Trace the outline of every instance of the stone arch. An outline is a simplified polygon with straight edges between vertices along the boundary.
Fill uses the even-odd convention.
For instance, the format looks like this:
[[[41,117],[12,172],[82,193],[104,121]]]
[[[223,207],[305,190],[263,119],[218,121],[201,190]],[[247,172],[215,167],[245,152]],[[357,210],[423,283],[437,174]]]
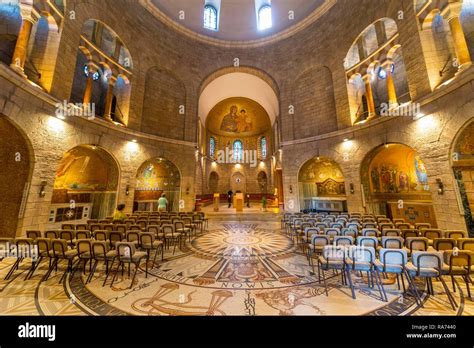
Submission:
[[[59,163],[56,171],[50,211],[55,213],[50,215],[50,228],[64,222],[84,222],[88,219],[102,219],[113,215],[117,201],[117,197],[120,180],[120,165],[114,155],[105,148],[97,145],[82,144],[72,148],[65,153]]]
[[[171,211],[179,211],[179,201],[181,197],[182,175],[180,169],[171,161],[165,158],[159,157],[154,157],[147,160],[140,165],[136,173],[136,184],[134,196],[134,210],[145,211],[157,211],[157,201],[164,193],[169,203],[168,209]]]
[[[6,116],[0,114],[0,161],[2,164],[0,167],[0,176],[2,179],[0,182],[0,208],[2,212],[2,216],[0,220],[0,236],[3,237],[13,238],[17,236],[18,232],[21,228],[26,201],[25,200],[30,190],[34,163],[34,152],[30,141],[23,131],[18,127]]]

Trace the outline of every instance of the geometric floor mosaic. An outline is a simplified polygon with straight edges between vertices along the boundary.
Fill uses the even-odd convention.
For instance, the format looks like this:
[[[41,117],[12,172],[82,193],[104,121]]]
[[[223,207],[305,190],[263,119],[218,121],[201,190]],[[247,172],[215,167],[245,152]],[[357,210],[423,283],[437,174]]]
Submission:
[[[131,276],[119,272],[112,288],[109,281],[103,288],[104,269],[98,268],[93,280],[84,286],[86,278],[79,269],[72,278],[68,276],[63,282],[58,283],[62,272],[55,273],[45,282],[40,281],[47,268],[46,261],[37,271],[32,279],[23,281],[30,265],[24,262],[8,281],[3,280],[14,260],[6,259],[0,263],[0,315],[186,315],[190,316],[213,315],[436,315],[474,315],[474,303],[466,295],[464,284],[456,283],[455,298],[460,307],[453,311],[439,283],[434,281],[435,297],[423,293],[424,308],[418,307],[410,295],[403,295],[394,278],[383,279],[389,302],[381,302],[378,290],[368,287],[367,278],[353,273],[356,290],[356,300],[352,299],[350,288],[341,283],[341,276],[327,272],[329,291],[328,297],[309,264],[305,256],[281,230],[279,222],[224,222],[211,220],[208,231],[189,242],[173,255],[172,248],[165,252],[164,261],[160,262],[145,276],[143,263],[130,290]]]

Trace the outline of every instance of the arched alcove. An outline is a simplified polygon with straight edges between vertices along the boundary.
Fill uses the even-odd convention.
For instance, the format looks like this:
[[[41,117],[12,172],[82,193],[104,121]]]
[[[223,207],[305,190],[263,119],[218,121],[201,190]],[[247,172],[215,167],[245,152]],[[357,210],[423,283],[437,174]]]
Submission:
[[[346,197],[344,177],[340,166],[334,161],[328,158],[322,157],[316,157],[309,160],[302,165],[298,173],[298,190],[301,209],[309,211],[346,211]]]
[[[138,169],[136,177],[137,180],[135,189],[134,204],[134,210],[145,211],[158,211],[157,201],[164,193],[168,201],[168,211],[179,211],[179,206],[181,179],[181,175],[179,170],[173,162],[163,158],[152,158],[143,163]]]
[[[50,224],[66,222],[80,222],[89,219],[101,219],[112,215],[115,210],[120,171],[117,161],[108,151],[101,147],[93,145],[79,145],[65,153],[56,171],[54,186],[50,211]]]

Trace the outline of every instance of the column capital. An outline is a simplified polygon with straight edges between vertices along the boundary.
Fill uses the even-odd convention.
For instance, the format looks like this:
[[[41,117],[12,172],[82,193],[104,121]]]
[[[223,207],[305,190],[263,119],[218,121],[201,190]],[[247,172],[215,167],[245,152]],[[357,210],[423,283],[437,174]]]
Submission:
[[[462,2],[458,0],[450,0],[447,4],[445,8],[441,11],[441,14],[448,22],[455,18],[459,18],[462,10]]]
[[[22,4],[24,3],[20,4],[20,10],[21,16],[23,20],[31,22],[32,24],[36,24],[39,20],[41,17],[40,13],[30,4]]]

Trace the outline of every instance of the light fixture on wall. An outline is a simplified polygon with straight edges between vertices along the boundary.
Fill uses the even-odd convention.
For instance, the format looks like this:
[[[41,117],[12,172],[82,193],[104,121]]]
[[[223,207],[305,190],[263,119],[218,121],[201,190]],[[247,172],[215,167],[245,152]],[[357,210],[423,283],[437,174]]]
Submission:
[[[289,191],[291,195],[293,193],[293,189],[292,185],[289,185]]]
[[[41,197],[45,197],[46,193],[45,189],[47,184],[47,181],[41,181],[39,195]]]
[[[351,182],[349,186],[350,186],[350,193],[353,194],[355,193],[354,186],[353,182],[352,184]]]
[[[129,196],[130,192],[130,190],[128,189],[130,189],[129,185],[127,185],[125,191],[126,196]]]
[[[439,195],[443,195],[444,193],[444,185],[441,180],[441,179],[437,178],[439,179],[436,179],[436,182],[438,186],[438,193]]]

